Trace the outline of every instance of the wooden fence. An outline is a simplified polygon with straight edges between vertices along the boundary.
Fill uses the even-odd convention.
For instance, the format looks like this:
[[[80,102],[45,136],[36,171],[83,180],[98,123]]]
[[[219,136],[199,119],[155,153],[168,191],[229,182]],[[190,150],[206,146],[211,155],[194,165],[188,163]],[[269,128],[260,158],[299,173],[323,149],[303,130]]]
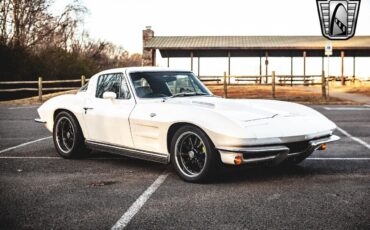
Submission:
[[[336,81],[336,77],[331,76],[325,79],[325,74],[323,71],[322,75],[308,75],[304,76],[298,75],[290,76],[292,75],[276,75],[274,70],[271,75],[264,76],[258,75],[232,76],[228,76],[225,71],[223,76],[201,76],[199,77],[201,81],[207,84],[211,83],[219,85],[223,84],[224,96],[227,97],[227,89],[229,85],[232,85],[246,83],[250,83],[260,85],[271,86],[272,97],[275,99],[276,85],[283,86],[296,86],[301,85],[308,86],[321,85],[322,91],[322,97],[326,99],[327,95],[326,91],[328,82]],[[82,87],[88,80],[83,74],[80,79],[68,80],[44,80],[40,76],[37,81],[6,81],[0,82],[0,86],[7,85],[37,85],[37,87],[8,88],[4,89],[0,89],[0,93],[5,92],[34,91],[38,92],[39,101],[42,101],[43,92],[48,91],[60,91],[78,89],[78,87],[44,87],[45,85],[75,83],[80,82]],[[348,78],[347,81],[355,81],[355,79]]]
[[[328,82],[325,76],[325,72],[323,70],[322,75],[301,76],[281,75],[277,75],[273,70],[272,75],[266,76],[228,76],[225,71],[224,74],[223,79],[218,77],[213,79],[208,76],[206,78],[206,82],[216,81],[219,85],[222,79],[224,94],[224,97],[227,98],[228,96],[228,85],[236,85],[231,83],[231,79],[234,79],[235,82],[239,82],[238,80],[252,81],[256,84],[262,85],[266,85],[271,86],[272,99],[276,97],[276,85],[285,86],[290,85],[288,86],[293,86],[300,85],[309,86],[320,85],[322,90],[322,95],[323,99],[327,99],[327,86]],[[313,78],[319,78],[321,82],[315,82]],[[265,82],[262,84],[263,78],[265,78]],[[199,78],[204,81],[203,77]],[[298,81],[300,83],[293,83]]]
[[[87,80],[83,74],[80,79],[68,80],[49,80],[43,81],[42,77],[38,77],[38,81],[4,81],[0,82],[0,85],[18,85],[22,84],[29,85],[37,85],[37,87],[30,87],[16,88],[4,89],[0,89],[0,93],[3,92],[10,92],[29,91],[33,91],[38,92],[38,97],[39,101],[43,101],[42,100],[43,91],[60,91],[77,89],[80,87],[44,87],[44,85],[56,84],[75,83],[80,82],[82,87],[88,80],[88,78]]]
[[[276,84],[283,86],[288,86],[307,85],[305,86],[321,85],[321,75],[305,75],[307,76],[301,75],[275,75]],[[272,85],[272,75],[263,76],[259,75],[246,75],[236,76],[232,75],[227,77],[228,85],[235,84],[247,84],[249,83],[259,85]],[[207,84],[223,84],[223,76],[200,76],[199,79]]]

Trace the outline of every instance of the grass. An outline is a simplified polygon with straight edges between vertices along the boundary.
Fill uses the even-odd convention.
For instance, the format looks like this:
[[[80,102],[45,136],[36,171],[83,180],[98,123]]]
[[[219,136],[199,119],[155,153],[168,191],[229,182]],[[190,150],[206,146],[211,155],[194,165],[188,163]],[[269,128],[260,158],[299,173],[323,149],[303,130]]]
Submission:
[[[361,83],[363,84],[359,84],[351,85],[353,84],[348,84],[345,86],[341,86],[340,84],[336,84],[332,86],[331,87],[332,90],[340,92],[344,92],[348,93],[365,95],[370,97],[370,83]]]
[[[276,95],[275,99],[287,101],[297,102],[305,104],[357,104],[351,101],[347,101],[336,98],[330,97],[330,99],[326,100],[323,99],[320,93],[316,93],[311,90],[305,89],[305,87],[276,86]],[[228,98],[248,98],[253,99],[257,98],[264,99],[272,99],[272,91],[271,86],[242,85],[232,85],[228,87]],[[223,85],[208,85],[208,87],[215,95],[222,96],[224,95]]]
[[[35,105],[43,103],[38,100],[38,96],[34,96],[36,97],[32,97],[20,99],[5,101],[0,101],[0,105]],[[65,91],[47,94],[43,95],[43,102],[44,102],[53,97],[65,94],[74,94],[78,91],[76,90],[71,90],[69,91]]]

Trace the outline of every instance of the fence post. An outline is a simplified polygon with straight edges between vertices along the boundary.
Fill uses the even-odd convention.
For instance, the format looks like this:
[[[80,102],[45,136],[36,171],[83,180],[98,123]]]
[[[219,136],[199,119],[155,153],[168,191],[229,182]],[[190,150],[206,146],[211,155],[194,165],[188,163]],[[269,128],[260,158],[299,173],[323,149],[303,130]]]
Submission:
[[[325,75],[325,71],[322,71],[322,78],[321,82],[322,88],[322,97],[325,101],[326,99],[326,82]]]
[[[290,85],[292,88],[293,84],[293,75],[291,75],[290,80]]]
[[[303,77],[304,86],[307,86],[306,71],[306,61],[307,53],[305,50],[303,53],[303,60],[304,64],[303,62],[304,68],[303,70],[304,74],[304,79]]]
[[[224,97],[227,98],[227,75],[225,71],[224,73],[224,83],[223,81],[224,85]]]
[[[85,80],[86,80],[84,75],[81,75],[81,87],[85,85]]]
[[[275,98],[275,71],[272,71],[272,98]]]
[[[42,101],[42,77],[38,77],[38,99],[41,103]]]

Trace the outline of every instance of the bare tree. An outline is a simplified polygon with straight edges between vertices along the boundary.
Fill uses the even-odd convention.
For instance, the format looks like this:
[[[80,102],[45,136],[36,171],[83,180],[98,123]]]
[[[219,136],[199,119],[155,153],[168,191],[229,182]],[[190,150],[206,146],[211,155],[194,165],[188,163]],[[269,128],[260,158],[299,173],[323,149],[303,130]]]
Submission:
[[[91,39],[87,31],[82,30],[83,20],[86,10],[79,0],[68,0],[73,2],[65,7],[60,14],[51,13],[51,11],[54,0],[0,0],[0,49],[6,52],[0,52],[0,76],[5,79],[32,79],[36,75],[42,75],[52,79],[62,79],[83,74],[92,74],[100,70],[114,67],[137,66],[141,66],[141,54],[136,54],[131,55],[122,47],[106,41],[96,40]]]
[[[3,43],[15,46],[28,47],[32,47],[40,45],[44,45],[46,41],[56,45],[63,43],[66,49],[76,28],[78,23],[82,22],[83,15],[86,11],[85,7],[81,5],[79,1],[75,1],[71,4],[67,5],[64,10],[60,15],[52,15],[50,12],[50,8],[53,3],[53,0],[2,0],[0,3],[0,17],[1,21],[0,26],[0,35],[2,43]]]
[[[8,0],[1,0],[0,3],[0,44],[6,44],[9,39],[9,36],[8,23],[10,20],[10,1]]]

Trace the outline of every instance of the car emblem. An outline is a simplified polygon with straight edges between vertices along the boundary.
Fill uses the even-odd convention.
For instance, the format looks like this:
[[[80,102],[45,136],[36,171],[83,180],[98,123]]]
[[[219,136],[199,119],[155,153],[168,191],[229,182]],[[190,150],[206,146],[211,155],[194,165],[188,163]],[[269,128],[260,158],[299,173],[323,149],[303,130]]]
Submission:
[[[323,36],[329,39],[334,40],[345,40],[350,38],[354,36],[356,28],[357,21],[360,5],[360,0],[317,0],[318,13],[319,13],[321,28]]]

